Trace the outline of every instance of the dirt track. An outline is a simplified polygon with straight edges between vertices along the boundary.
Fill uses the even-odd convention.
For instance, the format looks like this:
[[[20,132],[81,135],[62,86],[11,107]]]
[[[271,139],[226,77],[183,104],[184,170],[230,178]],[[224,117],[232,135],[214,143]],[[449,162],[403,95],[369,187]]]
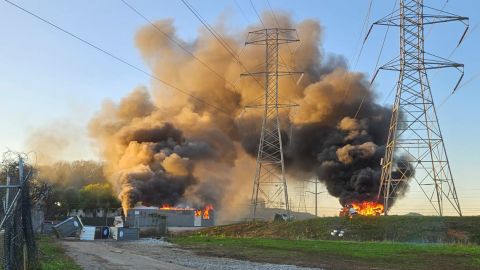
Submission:
[[[63,241],[62,244],[66,249],[68,254],[84,269],[148,269],[171,270],[202,269],[263,269],[297,270],[308,269],[289,265],[280,265],[260,263],[223,258],[200,256],[193,253],[191,251],[180,249],[176,246],[162,241],[151,239],[127,242],[107,241]]]

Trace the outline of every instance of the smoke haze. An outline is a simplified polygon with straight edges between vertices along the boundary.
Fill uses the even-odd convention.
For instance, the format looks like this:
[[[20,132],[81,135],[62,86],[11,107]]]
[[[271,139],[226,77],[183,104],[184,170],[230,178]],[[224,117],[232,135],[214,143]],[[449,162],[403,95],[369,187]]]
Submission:
[[[164,204],[198,206],[213,204],[225,217],[235,209],[235,215],[239,215],[236,208],[250,197],[255,165],[256,150],[260,134],[261,110],[243,110],[244,106],[256,101],[263,95],[263,89],[252,78],[238,79],[243,70],[223,47],[203,29],[194,42],[181,41],[196,56],[225,78],[228,82],[218,77],[167,39],[149,24],[139,30],[135,38],[135,44],[154,75],[190,92],[196,97],[222,108],[222,112],[154,81],[149,88],[139,86],[119,102],[106,101],[89,125],[90,134],[98,144],[106,163],[105,172],[112,183],[126,209],[140,202],[147,205],[159,205]],[[282,59],[288,65],[305,72],[303,79],[296,85],[296,78],[280,77],[280,98],[300,104],[294,113],[287,111],[281,112],[286,164],[289,181],[303,181],[317,174],[326,186],[330,194],[339,198],[341,204],[358,200],[375,200],[379,188],[380,160],[383,156],[390,110],[375,103],[375,95],[362,74],[348,71],[343,57],[325,56],[321,48],[323,29],[318,21],[310,20],[294,23],[287,14],[281,14],[276,17],[281,27],[297,28],[302,45],[292,56],[286,46],[281,48]],[[262,64],[264,49],[255,46],[247,48],[241,58],[244,65],[251,68]],[[226,41],[237,52],[242,50],[246,31],[261,28],[257,25],[240,34],[219,30]],[[172,20],[156,21],[155,25],[179,40]],[[267,26],[277,27],[275,22],[265,14],[263,20]],[[354,119],[361,102],[362,108]],[[229,82],[238,82],[236,88]],[[226,29],[219,24],[218,29]]]

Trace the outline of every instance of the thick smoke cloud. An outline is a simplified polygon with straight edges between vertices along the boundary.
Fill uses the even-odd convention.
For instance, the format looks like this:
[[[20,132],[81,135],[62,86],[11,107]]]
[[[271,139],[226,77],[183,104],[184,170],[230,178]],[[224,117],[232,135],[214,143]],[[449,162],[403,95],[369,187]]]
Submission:
[[[290,121],[288,125],[292,127],[292,133],[284,129],[283,138],[287,138],[290,133],[292,138],[284,140],[285,148],[286,169],[290,179],[304,180],[317,175],[325,185],[330,195],[337,197],[342,205],[354,202],[367,201],[377,201],[381,172],[380,160],[384,156],[390,116],[390,110],[375,103],[373,93],[362,74],[349,72],[342,68],[338,68],[331,72],[320,76],[320,81],[308,85],[304,91],[304,98],[299,100],[299,111]],[[251,156],[255,156],[258,139],[258,130],[244,134],[242,141],[243,146]],[[413,172],[408,162],[403,162],[394,172],[394,177],[410,177]],[[408,186],[404,185],[398,188],[399,195],[403,194]],[[253,126],[257,121],[250,121]],[[395,202],[391,201],[390,206]]]
[[[147,205],[178,204],[194,206],[212,203],[225,214],[250,197],[260,126],[261,110],[242,111],[244,107],[262,95],[263,89],[251,78],[237,79],[244,70],[207,31],[200,30],[198,39],[191,43],[181,41],[197,57],[223,76],[228,82],[224,81],[169,41],[152,26],[145,26],[137,32],[135,42],[142,56],[155,75],[183,89],[187,89],[196,97],[222,108],[223,112],[153,81],[150,90],[140,86],[118,103],[107,101],[90,123],[90,135],[98,142],[106,164],[105,171],[114,185],[126,210],[140,202]],[[279,14],[275,20],[264,14],[263,22],[268,26],[277,27],[276,20],[283,27],[296,28],[302,43],[293,56],[285,45],[281,49],[282,61],[306,73],[299,83],[293,78],[280,77],[280,98],[300,104],[296,112],[282,111],[281,118],[287,170],[290,181],[302,181],[317,174],[326,185],[330,194],[339,198],[341,203],[356,200],[373,200],[378,191],[380,172],[380,159],[383,155],[387,129],[390,114],[388,109],[375,103],[375,96],[362,74],[348,71],[342,57],[325,55],[321,49],[323,29],[317,21],[311,20],[295,23],[286,14]],[[256,46],[245,50],[242,61],[245,66],[254,67],[262,64],[264,49]],[[231,33],[219,30],[228,44],[237,51],[242,50],[245,33]],[[172,20],[157,21],[155,25],[174,37],[176,32]],[[238,82],[236,88],[230,82]],[[258,24],[248,30],[259,28]],[[226,28],[219,24],[218,29]]]

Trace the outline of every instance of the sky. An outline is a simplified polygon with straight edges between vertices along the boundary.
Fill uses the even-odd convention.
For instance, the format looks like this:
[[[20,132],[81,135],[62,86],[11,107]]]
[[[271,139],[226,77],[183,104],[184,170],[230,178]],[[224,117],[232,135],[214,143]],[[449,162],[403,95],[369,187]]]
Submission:
[[[93,49],[1,0],[0,5],[0,121],[2,125],[0,136],[0,151],[11,150],[29,152],[28,138],[38,130],[54,130],[72,137],[73,141],[59,146],[59,159],[100,159],[87,134],[86,124],[106,99],[117,101],[139,85],[149,85],[151,78]],[[448,97],[458,78],[458,73],[452,70],[433,71],[429,75],[434,98],[461,205],[465,214],[480,215],[480,207],[477,199],[480,195],[480,182],[476,171],[479,161],[480,146],[476,141],[480,136],[479,117],[480,55],[476,45],[480,43],[480,30],[476,27],[480,21],[480,0],[450,0],[445,6],[445,11],[470,17],[470,31],[459,48],[455,48],[464,28],[459,22],[426,27],[426,49],[434,54],[465,64],[465,76],[460,89],[453,95]],[[364,33],[362,27],[366,17],[369,24],[392,12],[395,0],[372,0],[370,16],[367,16],[371,0],[305,0],[301,1],[269,0],[274,9],[290,13],[295,21],[314,19],[320,21],[325,30],[323,48],[326,53],[343,56],[352,70],[364,73],[371,77],[379,60],[380,65],[395,57],[398,53],[398,29],[388,29],[387,38],[381,54],[382,43],[387,27],[376,27],[360,51]],[[119,0],[91,1],[60,1],[11,0],[14,2],[133,64],[148,70],[134,44],[134,36],[137,30],[147,23]],[[241,30],[247,25],[258,23],[258,19],[248,0],[202,1],[189,1],[211,25],[223,20],[229,31]],[[160,19],[172,18],[180,38],[189,41],[194,41],[202,25],[180,1],[160,1],[141,0],[129,2],[152,21]],[[418,187],[413,186],[406,197],[393,209],[392,213],[420,212],[426,214],[434,214]],[[376,79],[374,86],[380,103],[391,105],[394,95],[389,93],[396,81],[397,73],[381,72]],[[319,196],[319,215],[331,215],[339,212],[338,201],[325,193]],[[301,187],[293,187],[292,206],[303,208]],[[267,0],[252,0],[258,12],[268,11]],[[440,9],[444,6],[446,0],[425,0],[425,4]],[[306,209],[313,212],[312,195],[306,195]],[[305,188],[313,190],[311,183]]]

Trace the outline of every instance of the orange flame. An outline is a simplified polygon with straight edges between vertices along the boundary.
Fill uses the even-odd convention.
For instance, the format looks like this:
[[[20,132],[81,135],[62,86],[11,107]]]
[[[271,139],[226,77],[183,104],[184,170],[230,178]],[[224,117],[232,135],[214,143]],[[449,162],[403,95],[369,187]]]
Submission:
[[[194,208],[190,208],[186,207],[188,208],[175,207],[168,204],[163,204],[160,208],[160,210],[195,210]]]
[[[345,206],[340,213],[340,216],[349,216],[350,218],[354,215],[371,216],[377,216],[381,215],[384,211],[384,205],[381,203],[370,201],[366,201],[362,202],[355,202],[348,206]],[[353,207],[354,211],[351,210]]]
[[[168,204],[163,204],[161,208],[162,209],[169,209],[172,207]]]
[[[212,205],[208,205],[204,208],[203,213],[203,219],[210,219],[210,211],[213,210],[213,206]]]
[[[214,209],[212,205],[206,205],[202,211],[202,209],[188,208],[175,207],[168,204],[163,204],[160,208],[160,210],[194,210],[194,215],[197,217],[201,217],[204,219],[210,219],[211,217],[211,210],[213,210]],[[203,216],[202,214],[203,212]]]
[[[366,216],[377,216],[383,213],[384,212],[384,208],[383,204],[377,202],[373,202],[366,201],[359,203],[352,203],[353,208],[356,210],[358,214]]]

